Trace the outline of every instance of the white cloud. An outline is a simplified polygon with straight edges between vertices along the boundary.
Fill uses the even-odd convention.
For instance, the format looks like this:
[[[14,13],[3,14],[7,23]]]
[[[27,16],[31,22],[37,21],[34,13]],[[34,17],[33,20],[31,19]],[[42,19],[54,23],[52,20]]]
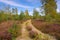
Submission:
[[[37,11],[40,12],[40,8],[36,8]]]
[[[57,3],[57,12],[60,12],[60,1],[58,0]]]
[[[31,11],[30,10],[29,15],[33,15],[33,11]]]
[[[57,12],[60,12],[59,8],[58,10],[57,8]]]
[[[35,4],[41,1],[39,0],[27,0],[25,1],[29,2],[33,4]]]
[[[0,0],[0,2],[2,2],[6,4],[19,7],[26,8],[33,8],[29,6],[25,6],[21,4],[17,4],[16,2],[9,0],[10,1],[6,0]]]

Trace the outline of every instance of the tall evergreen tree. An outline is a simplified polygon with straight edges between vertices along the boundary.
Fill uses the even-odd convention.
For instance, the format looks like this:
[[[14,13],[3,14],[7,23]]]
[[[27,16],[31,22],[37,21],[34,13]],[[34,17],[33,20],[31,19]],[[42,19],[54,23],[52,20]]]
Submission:
[[[18,20],[18,10],[19,9],[15,8],[15,19]]]
[[[29,14],[27,8],[25,11],[25,15],[28,16]]]
[[[39,13],[35,8],[33,11],[33,17],[34,19],[38,19],[39,17]]]
[[[57,7],[56,0],[41,0],[42,4],[44,8],[45,14],[48,15],[48,14],[52,16],[55,16],[56,15],[56,11]]]
[[[16,7],[15,9],[15,13],[17,16],[18,13],[18,9]]]
[[[12,13],[14,14],[18,14],[18,9],[16,8],[12,8]]]
[[[25,15],[23,11],[22,10],[19,16],[19,19],[22,20],[25,18]]]
[[[25,17],[26,19],[30,19],[28,10],[26,8],[25,13]]]
[[[16,13],[15,12],[14,10],[16,9],[12,8],[12,14]]]

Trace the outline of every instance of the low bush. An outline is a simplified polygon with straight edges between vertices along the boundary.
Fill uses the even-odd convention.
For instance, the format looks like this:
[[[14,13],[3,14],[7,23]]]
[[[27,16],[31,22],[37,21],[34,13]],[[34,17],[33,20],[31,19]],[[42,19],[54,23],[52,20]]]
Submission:
[[[9,31],[12,36],[12,40],[16,40],[15,39],[19,34],[19,32],[18,32],[20,28],[18,28],[17,24],[14,23],[13,25],[9,30]]]

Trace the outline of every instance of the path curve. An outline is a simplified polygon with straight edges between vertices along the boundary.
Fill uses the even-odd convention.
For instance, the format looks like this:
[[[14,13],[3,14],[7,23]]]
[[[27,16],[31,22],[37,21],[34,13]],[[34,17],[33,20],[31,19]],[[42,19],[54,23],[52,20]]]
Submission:
[[[30,38],[29,39],[29,35],[28,37],[29,33],[26,29],[27,26],[33,28],[31,29],[39,34],[41,34],[44,39],[43,35],[44,37],[44,35],[50,38],[48,39],[51,40],[56,40],[56,39],[49,35],[47,35],[43,33],[32,25],[31,20],[28,20],[26,21],[21,24],[22,30],[21,29],[22,35],[16,38],[16,40],[34,40]]]

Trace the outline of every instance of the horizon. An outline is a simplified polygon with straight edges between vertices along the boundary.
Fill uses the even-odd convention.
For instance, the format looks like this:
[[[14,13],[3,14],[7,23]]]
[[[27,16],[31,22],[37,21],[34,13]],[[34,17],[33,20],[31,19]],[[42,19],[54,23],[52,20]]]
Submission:
[[[0,9],[4,9],[2,8],[8,5],[12,8],[17,8],[18,10],[18,14],[20,14],[21,9],[24,13],[25,12],[26,8],[31,16],[33,12],[34,7],[39,13],[40,11],[41,4],[40,0],[36,1],[38,0],[0,0]],[[60,0],[57,0],[57,12],[60,12]]]

